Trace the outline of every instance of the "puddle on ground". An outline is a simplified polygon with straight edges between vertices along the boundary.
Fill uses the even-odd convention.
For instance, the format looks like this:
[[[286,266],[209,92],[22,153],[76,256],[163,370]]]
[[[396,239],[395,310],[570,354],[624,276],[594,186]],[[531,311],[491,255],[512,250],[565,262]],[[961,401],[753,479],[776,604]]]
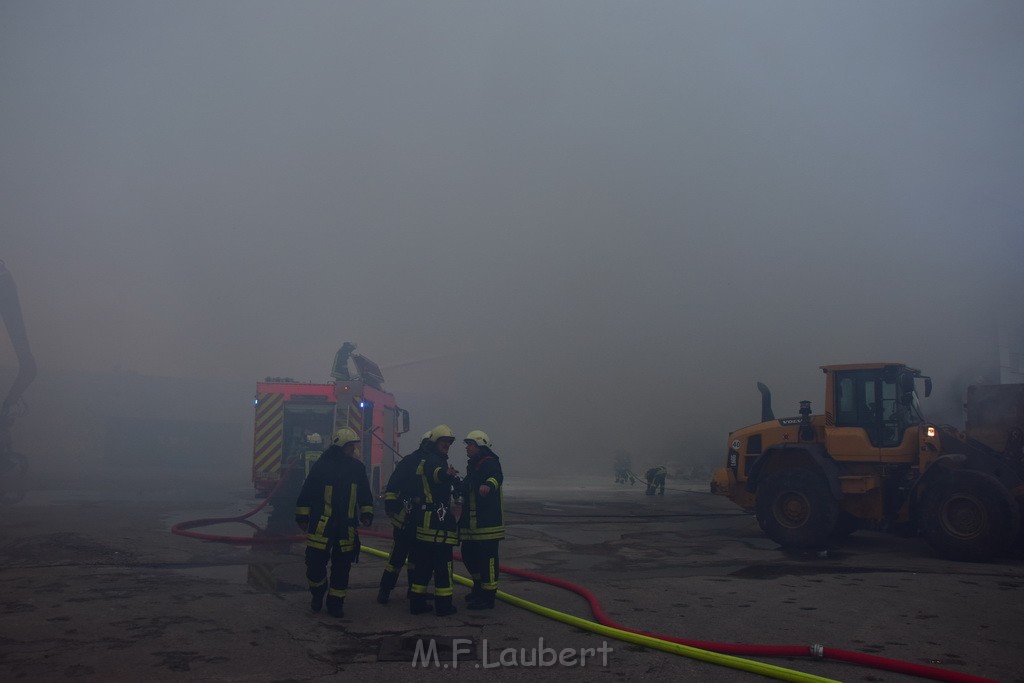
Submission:
[[[426,663],[433,661],[443,664],[444,668],[448,668],[449,663],[456,663],[463,660],[478,660],[477,641],[475,637],[467,635],[458,636],[419,634],[417,635],[386,636],[382,639],[377,656],[377,661],[402,662],[414,662],[418,661]]]
[[[869,573],[901,571],[890,568],[860,567],[821,565],[786,565],[782,566],[770,565],[752,565],[730,573],[730,577],[750,579],[776,579],[785,576],[835,575]]]
[[[219,581],[237,584],[245,584],[261,592],[274,593],[282,593],[303,592],[307,590],[307,581],[305,577],[303,564],[249,563],[251,564],[205,565],[175,568],[175,571],[213,581]]]

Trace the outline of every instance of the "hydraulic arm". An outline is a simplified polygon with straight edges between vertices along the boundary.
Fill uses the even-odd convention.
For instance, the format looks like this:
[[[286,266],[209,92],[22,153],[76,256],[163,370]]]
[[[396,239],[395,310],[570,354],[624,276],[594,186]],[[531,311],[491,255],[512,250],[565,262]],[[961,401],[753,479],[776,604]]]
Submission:
[[[16,286],[13,278],[1,260],[0,262],[0,311],[19,362],[19,369],[13,384],[0,407],[0,429],[5,422],[13,406],[17,403],[36,376],[37,367],[29,345]]]

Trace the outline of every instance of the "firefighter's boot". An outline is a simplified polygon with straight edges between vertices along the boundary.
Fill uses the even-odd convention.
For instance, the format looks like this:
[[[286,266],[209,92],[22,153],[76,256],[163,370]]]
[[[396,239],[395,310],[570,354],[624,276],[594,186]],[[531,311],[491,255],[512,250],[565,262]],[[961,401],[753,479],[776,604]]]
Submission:
[[[389,597],[390,593],[394,588],[397,582],[397,575],[390,572],[385,571],[382,575],[377,596],[377,602],[381,604],[387,604],[389,601]]]
[[[344,598],[332,596],[328,596],[326,602],[327,610],[330,615],[335,618],[340,618],[344,617]]]
[[[311,596],[310,603],[310,607],[313,612],[320,612],[324,603],[324,598],[327,592],[327,586],[325,583],[324,585],[310,589]]]
[[[474,581],[472,588],[470,593],[463,597],[466,602],[472,602],[476,600],[480,597],[481,591],[481,581]]]
[[[423,614],[431,611],[432,607],[427,601],[426,595],[423,594],[413,593],[409,600],[409,608],[411,614]]]
[[[414,594],[412,587],[412,583],[410,580],[407,590],[406,594],[406,598],[410,600],[413,598]],[[434,593],[423,593],[422,595],[428,602],[434,599]]]
[[[495,605],[496,590],[481,590],[479,597],[475,600],[470,601],[467,606],[467,609],[474,610],[493,609]]]
[[[452,604],[452,599],[450,595],[446,597],[435,597],[435,606],[434,610],[437,617],[446,616],[454,614],[459,610]]]

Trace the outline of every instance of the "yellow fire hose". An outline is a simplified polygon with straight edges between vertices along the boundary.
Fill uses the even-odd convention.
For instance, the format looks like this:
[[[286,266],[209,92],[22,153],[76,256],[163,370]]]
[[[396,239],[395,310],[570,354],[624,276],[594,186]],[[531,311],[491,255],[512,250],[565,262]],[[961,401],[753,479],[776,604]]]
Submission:
[[[548,608],[499,590],[496,596],[503,601],[538,614],[585,630],[622,641],[718,665],[754,673],[779,680],[806,683],[839,683],[834,680],[772,665],[670,642],[617,629]],[[390,554],[362,544],[361,550],[387,560]],[[454,575],[454,579],[461,584],[472,587],[472,580],[459,575]]]

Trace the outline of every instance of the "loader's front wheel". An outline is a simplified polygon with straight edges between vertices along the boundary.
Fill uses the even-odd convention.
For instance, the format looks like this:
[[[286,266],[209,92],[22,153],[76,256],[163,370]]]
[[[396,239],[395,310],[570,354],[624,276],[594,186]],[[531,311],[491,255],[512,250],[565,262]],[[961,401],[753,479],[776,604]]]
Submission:
[[[946,475],[928,487],[922,501],[920,523],[926,540],[939,554],[950,559],[979,562],[989,561],[1005,553],[1014,542],[1020,529],[1021,517],[1016,501],[1003,484],[987,473],[971,470],[957,470]]]
[[[821,474],[812,470],[797,468],[788,468],[772,474],[757,487],[756,512],[759,524],[770,538],[784,547],[798,549],[823,547],[836,525],[839,509],[838,502],[830,493],[827,482]]]

